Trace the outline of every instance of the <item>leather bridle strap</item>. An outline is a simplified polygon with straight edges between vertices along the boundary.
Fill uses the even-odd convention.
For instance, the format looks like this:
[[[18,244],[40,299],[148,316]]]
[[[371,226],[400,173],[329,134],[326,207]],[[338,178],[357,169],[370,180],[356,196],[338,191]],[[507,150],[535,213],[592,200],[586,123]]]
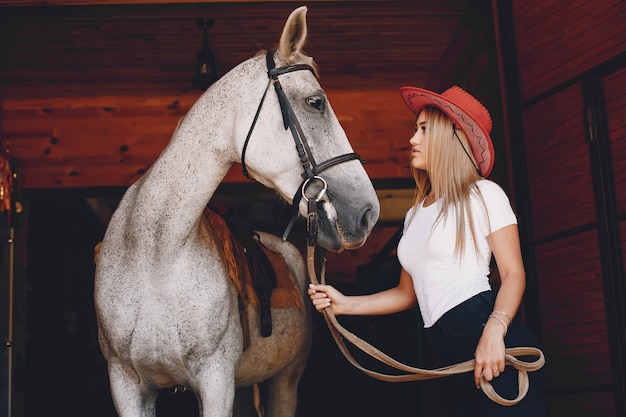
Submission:
[[[242,150],[241,158],[242,170],[242,174],[247,178],[253,180],[250,176],[245,162],[245,158],[247,147],[249,143],[250,138],[256,124],[270,84],[271,82],[271,78],[267,84],[262,97],[258,106],[250,128],[247,134]]]
[[[285,130],[290,129],[304,172],[302,176],[305,180],[313,177],[328,168],[341,163],[360,158],[358,154],[353,152],[333,157],[319,164],[316,163],[311,150],[298,120],[283,90],[278,77],[281,75],[302,70],[309,70],[315,75],[315,71],[313,67],[306,64],[297,64],[284,67],[276,68],[273,58],[274,51],[267,51],[266,58],[267,72],[269,79],[243,146],[241,159],[243,176],[250,178],[245,162],[245,155],[250,138],[256,124],[270,84],[273,83],[279,102],[283,119],[283,123]]]
[[[301,183],[293,197],[292,202],[292,206],[296,211],[294,215],[288,224],[282,236],[282,241],[286,241],[287,238],[293,226],[299,217],[298,207],[305,192],[305,186],[310,178],[305,178]],[[337,156],[329,159],[319,164],[314,166],[314,178],[318,176],[318,174],[324,171],[324,170],[340,163],[346,162],[351,160],[358,159],[363,163],[364,162],[357,153],[349,153],[343,155]]]
[[[273,66],[274,62],[270,55],[267,55],[268,71],[268,75],[273,82],[280,106],[285,130],[289,128],[292,134],[295,144],[304,172],[303,178],[311,178],[314,174],[315,161],[309,147],[301,127],[287,98],[278,79],[278,76],[284,74],[300,70],[309,70],[315,75],[314,69],[308,65],[302,64],[279,68],[269,68]]]
[[[316,177],[325,170],[335,165],[353,160],[361,160],[359,154],[352,152],[330,158],[317,164],[298,120],[288,99],[283,90],[278,77],[284,74],[307,69],[316,75],[314,68],[306,64],[297,64],[284,67],[276,68],[273,57],[274,51],[267,51],[266,56],[267,73],[269,79],[242,148],[241,161],[243,175],[251,180],[245,161],[245,157],[250,138],[256,124],[270,84],[273,83],[280,105],[285,130],[290,129],[303,169],[302,181],[292,200],[292,206],[296,209],[296,213],[283,235],[283,240],[285,240],[298,216],[298,208],[306,181]]]

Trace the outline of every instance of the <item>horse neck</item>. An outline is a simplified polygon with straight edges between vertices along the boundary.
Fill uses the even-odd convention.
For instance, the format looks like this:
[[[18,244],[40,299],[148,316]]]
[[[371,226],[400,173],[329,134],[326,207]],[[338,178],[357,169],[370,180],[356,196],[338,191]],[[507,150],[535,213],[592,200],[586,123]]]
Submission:
[[[197,227],[200,216],[227,172],[237,159],[233,152],[233,123],[234,115],[217,114],[209,108],[210,104],[220,108],[215,102],[216,93],[207,92],[197,101],[174,133],[170,142],[152,166],[136,185],[134,208],[129,220],[140,218],[144,219],[140,228],[152,225],[157,228],[159,238],[166,238],[169,242],[187,238],[192,228]]]
[[[222,180],[234,162],[239,162],[239,147],[235,144],[237,135],[241,135],[241,120],[252,120],[255,104],[242,102],[250,98],[250,89],[261,90],[267,81],[258,74],[264,74],[263,57],[256,57],[241,64],[225,75],[198,99],[174,133],[170,142],[152,166],[133,187],[133,207],[127,220],[131,222],[138,218],[135,230],[145,235],[144,229],[154,227],[157,239],[166,239],[170,242],[183,241],[191,235],[191,231],[198,226],[201,215]],[[241,112],[248,112],[243,116],[237,116]]]

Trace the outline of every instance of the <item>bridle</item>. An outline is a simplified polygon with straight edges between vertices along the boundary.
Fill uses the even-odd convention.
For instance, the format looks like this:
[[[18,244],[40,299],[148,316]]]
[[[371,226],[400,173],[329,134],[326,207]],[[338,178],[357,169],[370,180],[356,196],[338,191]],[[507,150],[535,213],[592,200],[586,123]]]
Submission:
[[[273,51],[268,51],[266,57],[269,80],[244,143],[241,158],[243,176],[250,178],[245,162],[246,150],[252,133],[271,83],[273,83],[279,100],[285,129],[290,128],[303,169],[303,180],[294,196],[292,204],[296,211],[283,236],[284,241],[298,216],[298,206],[303,197],[308,204],[307,227],[307,270],[310,282],[314,284],[325,283],[325,261],[323,251],[317,252],[317,233],[319,222],[318,207],[326,196],[327,186],[326,180],[319,174],[328,168],[341,163],[360,158],[357,153],[349,153],[333,157],[319,164],[316,163],[301,127],[278,79],[279,75],[301,70],[308,70],[315,74],[315,70],[307,64],[299,64],[276,68],[273,58]],[[376,379],[389,382],[400,382],[432,379],[474,371],[474,360],[431,370],[416,368],[397,361],[344,328],[337,320],[331,306],[322,311],[333,338],[339,348],[350,363],[364,373]],[[505,360],[507,365],[518,369],[518,396],[513,399],[503,399],[483,377],[480,381],[481,388],[489,398],[500,405],[509,406],[516,404],[524,398],[530,388],[527,372],[539,370],[546,362],[542,351],[533,347],[506,348]],[[401,371],[401,375],[388,375],[365,368],[354,358],[345,343],[346,340],[380,362]],[[316,195],[310,197],[306,195],[307,188],[314,181],[321,182],[321,188]],[[530,362],[516,358],[516,356],[536,356],[537,360]]]
[[[275,51],[267,51],[266,56],[267,74],[269,79],[242,148],[241,161],[243,175],[251,180],[245,161],[247,147],[258,118],[271,83],[273,83],[280,105],[285,130],[290,129],[303,170],[302,181],[292,200],[292,205],[297,211],[283,234],[283,241],[285,240],[298,217],[298,207],[303,197],[309,206],[309,212],[317,209],[317,205],[321,203],[325,196],[328,184],[320,174],[330,167],[353,160],[361,160],[359,154],[353,152],[335,156],[320,163],[316,162],[304,133],[291,105],[283,90],[279,80],[280,75],[302,70],[308,70],[316,76],[314,68],[307,64],[297,64],[276,68],[273,56]],[[306,195],[307,188],[314,182],[319,182],[322,187],[316,196],[310,197]]]

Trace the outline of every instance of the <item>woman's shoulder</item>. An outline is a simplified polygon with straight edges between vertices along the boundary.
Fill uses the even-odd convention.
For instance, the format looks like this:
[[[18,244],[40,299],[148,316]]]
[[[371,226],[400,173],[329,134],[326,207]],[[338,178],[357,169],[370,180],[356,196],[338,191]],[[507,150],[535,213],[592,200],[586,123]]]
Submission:
[[[418,208],[418,206],[417,205],[413,205],[406,211],[405,216],[405,222],[415,215],[415,213]]]
[[[507,194],[500,185],[490,180],[479,180],[476,184],[479,189],[485,207],[488,213],[491,230],[497,230],[501,227],[518,222],[510,200]]]
[[[480,191],[483,195],[487,194],[490,195],[502,195],[506,196],[506,193],[502,187],[497,183],[491,180],[485,179],[480,180],[476,181],[476,185]]]
[[[477,180],[476,185],[479,191],[483,201],[490,207],[496,207],[502,205],[510,205],[510,199],[508,195],[500,185],[493,181],[485,179],[482,179],[478,181]]]

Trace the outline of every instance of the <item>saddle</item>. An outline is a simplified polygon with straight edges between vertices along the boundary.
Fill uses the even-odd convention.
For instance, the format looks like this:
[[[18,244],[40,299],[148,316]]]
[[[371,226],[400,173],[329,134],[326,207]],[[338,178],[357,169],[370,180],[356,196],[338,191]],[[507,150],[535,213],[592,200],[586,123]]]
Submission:
[[[269,337],[272,333],[271,307],[287,308],[291,307],[302,308],[301,295],[282,256],[263,245],[257,233],[227,220],[224,215],[211,206],[206,208],[204,214],[223,246],[223,251],[228,267],[230,276],[238,292],[241,323],[244,334],[244,348],[249,347],[250,339],[246,307],[251,305],[259,308],[260,316],[260,333],[262,337]]]

